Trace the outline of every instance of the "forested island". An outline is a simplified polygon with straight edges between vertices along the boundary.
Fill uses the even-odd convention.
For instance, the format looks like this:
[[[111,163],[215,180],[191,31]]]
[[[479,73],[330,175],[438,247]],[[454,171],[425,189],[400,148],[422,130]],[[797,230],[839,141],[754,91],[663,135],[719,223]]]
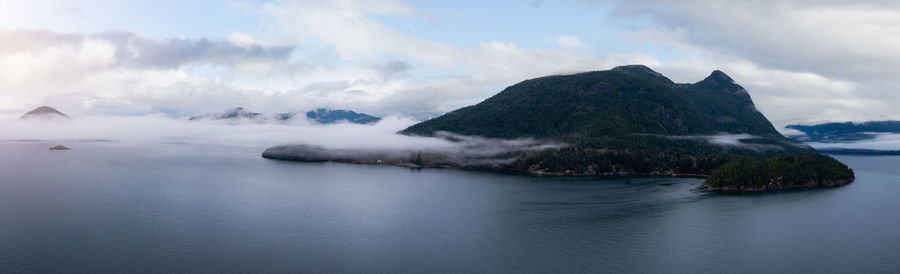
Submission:
[[[411,167],[450,167],[483,169],[551,176],[613,175],[694,176],[718,176],[717,182],[729,182],[728,185],[749,184],[745,189],[756,191],[755,181],[726,180],[719,174],[724,166],[733,171],[742,165],[775,159],[771,164],[761,165],[769,175],[798,170],[818,170],[817,164],[844,165],[830,157],[809,161],[791,162],[791,168],[775,168],[786,163],[778,156],[819,155],[809,146],[781,135],[754,105],[748,92],[723,72],[717,70],[701,81],[694,83],[676,83],[645,66],[634,65],[617,67],[611,70],[542,77],[524,81],[509,87],[480,103],[459,109],[402,130],[400,134],[445,138],[461,142],[468,136],[498,140],[524,140],[561,144],[539,149],[527,147],[500,150],[496,153],[470,153],[451,151],[341,151],[305,146],[281,146],[268,149],[262,154],[264,158],[303,161],[328,161],[370,164],[384,164]],[[822,180],[853,181],[852,172],[837,174]],[[792,184],[770,190],[786,189],[806,184]],[[710,186],[710,190],[726,190]]]
[[[852,182],[855,177],[853,170],[828,155],[806,153],[795,155],[786,155],[773,158],[757,159],[743,159],[727,163],[719,168],[712,175],[708,177],[705,184],[709,190],[725,192],[757,192],[822,187],[832,187],[844,185]]]

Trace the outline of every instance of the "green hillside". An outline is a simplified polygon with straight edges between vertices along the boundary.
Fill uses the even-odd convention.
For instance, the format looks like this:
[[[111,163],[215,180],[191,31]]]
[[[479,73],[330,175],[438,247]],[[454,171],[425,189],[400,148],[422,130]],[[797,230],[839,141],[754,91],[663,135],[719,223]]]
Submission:
[[[518,138],[522,137],[549,138],[577,144],[594,145],[606,143],[610,137],[619,138],[639,134],[678,135],[714,135],[720,133],[744,133],[772,138],[783,139],[767,119],[757,111],[747,92],[722,72],[716,71],[704,80],[694,84],[677,84],[644,66],[625,66],[606,71],[598,71],[570,75],[542,77],[521,82],[476,105],[463,108],[425,122],[410,127],[400,133],[429,136],[438,131],[446,131],[466,135],[474,135],[497,138]]]
[[[569,146],[561,149],[519,152],[507,156],[519,158],[512,169],[541,174],[563,175],[608,174],[691,175],[707,175],[723,164],[737,159],[766,157],[811,152],[811,148],[782,136],[756,108],[746,90],[721,71],[715,71],[701,81],[691,84],[678,84],[643,65],[621,66],[611,70],[536,78],[513,85],[485,101],[412,126],[399,133],[411,135],[433,136],[439,132],[507,139],[528,138],[566,142]],[[708,137],[723,134],[747,134],[732,145],[711,143]]]

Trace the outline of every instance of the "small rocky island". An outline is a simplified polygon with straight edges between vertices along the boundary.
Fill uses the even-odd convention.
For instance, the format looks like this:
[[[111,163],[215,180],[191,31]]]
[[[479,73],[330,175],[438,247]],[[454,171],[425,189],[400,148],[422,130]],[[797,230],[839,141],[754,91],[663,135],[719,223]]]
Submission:
[[[71,150],[71,149],[65,146],[58,145],[60,146],[55,146],[48,149],[50,150],[54,150],[58,151],[67,150]]]
[[[20,117],[20,120],[69,120],[70,117],[56,109],[48,106],[41,106],[24,114],[24,115]]]

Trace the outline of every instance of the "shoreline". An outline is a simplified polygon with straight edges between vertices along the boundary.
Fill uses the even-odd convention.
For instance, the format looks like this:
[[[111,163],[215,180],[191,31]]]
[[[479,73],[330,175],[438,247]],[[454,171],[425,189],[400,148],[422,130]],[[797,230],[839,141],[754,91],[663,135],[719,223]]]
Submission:
[[[848,178],[849,179],[815,181],[811,181],[800,185],[785,185],[781,180],[775,180],[767,185],[760,187],[753,188],[747,187],[715,187],[704,185],[707,190],[720,193],[731,194],[754,193],[761,193],[790,190],[802,190],[820,188],[834,188],[844,186],[854,182],[856,178]]]
[[[359,165],[388,166],[412,169],[448,169],[482,171],[540,177],[650,177],[673,178],[708,178],[709,174],[678,173],[670,171],[645,173],[627,172],[575,172],[570,170],[562,171],[552,171],[540,170],[535,167],[521,167],[515,165],[516,158],[497,159],[493,158],[481,159],[475,159],[451,157],[437,153],[430,153],[398,151],[382,151],[371,153],[352,154],[344,151],[334,154],[328,154],[324,149],[300,146],[290,147],[283,146],[265,150],[260,157],[267,159],[281,161],[316,163],[328,162]],[[416,155],[416,159],[409,159],[409,155]]]

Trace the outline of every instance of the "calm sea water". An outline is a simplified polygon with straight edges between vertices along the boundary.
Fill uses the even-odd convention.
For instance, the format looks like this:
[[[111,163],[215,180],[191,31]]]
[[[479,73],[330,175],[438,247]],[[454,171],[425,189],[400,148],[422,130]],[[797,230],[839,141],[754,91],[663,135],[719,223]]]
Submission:
[[[48,151],[49,142],[0,142],[0,272],[531,272],[866,272],[900,272],[900,157],[837,157],[856,170],[858,182],[841,188],[762,195],[729,196],[702,192],[699,179],[642,178],[624,179],[543,178],[448,170],[413,170],[391,167],[279,162],[259,158],[259,150],[175,144],[145,145],[122,143],[67,143],[73,151]]]

